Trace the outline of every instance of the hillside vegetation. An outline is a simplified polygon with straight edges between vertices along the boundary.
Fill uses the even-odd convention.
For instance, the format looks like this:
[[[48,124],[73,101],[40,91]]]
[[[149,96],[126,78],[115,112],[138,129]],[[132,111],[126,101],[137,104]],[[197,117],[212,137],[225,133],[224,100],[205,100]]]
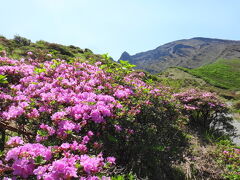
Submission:
[[[195,76],[199,77],[203,79],[210,84],[214,86],[226,89],[233,90],[240,90],[240,59],[226,60],[221,59],[211,64],[210,64],[199,67],[200,68],[191,69],[181,68],[184,70]]]
[[[37,41],[34,43],[30,40],[26,38],[17,35],[12,39],[8,39],[3,36],[0,36],[0,51],[5,50],[8,56],[9,57],[19,59],[27,56],[27,52],[32,52],[33,55],[36,59],[36,57],[41,60],[48,60],[53,58],[58,59],[56,58],[67,60],[72,60],[76,58],[77,57],[83,59],[92,58],[96,59],[100,58],[100,56],[93,54],[91,50],[89,49],[82,49],[78,47],[71,45],[67,46],[55,43],[50,43],[46,41],[41,40]]]
[[[8,46],[3,46],[0,59],[0,178],[6,180],[12,179],[65,180],[130,180],[141,179],[160,180],[203,179],[233,179],[240,178],[239,171],[240,148],[230,142],[228,137],[234,133],[231,123],[232,119],[227,116],[229,110],[225,103],[221,101],[217,94],[195,88],[168,87],[160,77],[141,71],[134,70],[134,66],[125,61],[115,62],[107,55],[96,55],[92,53],[80,53],[81,57],[64,54],[60,50],[52,54],[46,41],[42,50],[21,36],[19,41],[14,40],[3,40],[15,44]],[[72,48],[61,45],[55,45],[71,53]],[[224,129],[225,134],[219,129],[218,124]],[[51,54],[44,55],[44,50]],[[64,60],[56,56],[64,56]],[[9,51],[11,57],[6,56]],[[17,48],[9,50],[9,47]],[[30,47],[32,51],[28,51]]]

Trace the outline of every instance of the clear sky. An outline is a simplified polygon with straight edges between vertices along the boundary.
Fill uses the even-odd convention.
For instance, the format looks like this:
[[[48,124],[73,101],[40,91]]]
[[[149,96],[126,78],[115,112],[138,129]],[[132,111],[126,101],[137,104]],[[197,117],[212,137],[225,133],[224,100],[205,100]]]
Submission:
[[[205,37],[227,39],[240,40],[240,0],[0,0],[0,35],[4,35],[8,38],[13,38],[15,34],[22,36],[32,40],[32,41],[41,40],[69,45],[75,45],[84,48],[89,48],[95,52],[102,54],[108,52],[116,61],[124,50],[132,54],[156,48],[160,45],[176,40],[197,37]]]

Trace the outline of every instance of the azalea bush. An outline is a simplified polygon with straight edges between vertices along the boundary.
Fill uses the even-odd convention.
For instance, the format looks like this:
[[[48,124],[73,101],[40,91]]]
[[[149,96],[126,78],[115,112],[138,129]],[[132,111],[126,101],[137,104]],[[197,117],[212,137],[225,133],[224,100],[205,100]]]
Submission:
[[[175,107],[175,102],[171,97],[171,90],[149,80],[145,73],[132,70],[132,65],[123,61],[119,64],[111,61],[106,55],[99,61],[89,58],[89,61],[79,59],[68,62],[59,59],[45,60],[34,58],[32,53],[28,52],[28,59],[13,60],[5,56],[0,58],[0,73],[1,77],[0,98],[0,123],[4,125],[2,129],[2,138],[7,131],[15,131],[16,136],[11,137],[5,144],[5,149],[0,166],[0,172],[2,177],[29,179],[109,179],[117,174],[130,173],[132,171],[140,177],[147,177],[159,172],[156,167],[165,165],[178,154],[178,149],[174,148],[177,143],[183,144],[181,133],[177,127],[180,112]]]
[[[1,153],[0,172],[1,177],[17,179],[78,179],[85,180],[146,178],[153,179],[170,179],[175,176],[171,168],[172,162],[181,160],[182,153],[187,146],[187,141],[181,128],[185,125],[187,116],[190,123],[210,128],[210,124],[222,122],[228,109],[214,94],[193,89],[180,93],[174,93],[171,89],[160,84],[157,78],[144,72],[134,70],[132,65],[125,61],[113,62],[110,57],[106,55],[96,59],[91,56],[83,59],[79,58],[67,61],[59,59],[52,59],[51,54],[44,55],[39,58],[33,52],[27,52],[26,59],[15,60],[7,57],[5,52],[0,59],[0,116],[1,146],[4,153]]]
[[[181,110],[183,114],[187,115],[190,124],[196,127],[199,127],[205,129],[209,129],[212,127],[216,127],[217,124],[219,128],[221,125],[223,128],[227,128],[230,126],[229,123],[231,120],[231,118],[227,117],[227,115],[229,111],[228,107],[223,103],[215,93],[208,92],[197,89],[189,89],[183,92],[173,94],[173,95],[182,105],[182,106]]]
[[[106,119],[114,116],[114,112],[122,106],[114,97],[104,93],[100,93],[103,87],[107,92],[109,87],[105,88],[104,87],[109,79],[97,65],[91,65],[84,63],[69,64],[59,60],[47,61],[43,63],[39,63],[30,59],[26,61],[13,60],[3,56],[0,60],[1,65],[0,70],[0,75],[7,77],[8,85],[2,86],[0,95],[1,109],[0,117],[2,122],[8,125],[14,125],[20,130],[26,143],[18,137],[14,137],[7,144],[13,148],[8,151],[4,160],[6,169],[12,168],[12,175],[17,177],[28,178],[34,176],[40,179],[65,179],[81,177],[83,179],[106,179],[104,171],[115,164],[115,157],[104,157],[97,146],[98,142],[93,142],[93,136],[99,136],[97,128],[102,128],[106,123]],[[96,131],[94,132],[84,127],[90,124],[96,124]]]

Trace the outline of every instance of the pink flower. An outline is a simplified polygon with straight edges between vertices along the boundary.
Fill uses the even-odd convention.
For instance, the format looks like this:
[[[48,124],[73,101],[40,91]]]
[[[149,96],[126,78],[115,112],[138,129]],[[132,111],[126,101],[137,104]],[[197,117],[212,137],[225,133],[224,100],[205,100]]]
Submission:
[[[84,171],[89,174],[93,173],[97,173],[98,172],[102,169],[103,163],[103,158],[101,157],[90,157],[87,155],[81,155],[80,159],[80,163],[83,167]]]
[[[184,105],[184,108],[187,110],[196,110],[197,108],[197,107],[186,105]]]
[[[114,125],[116,131],[118,132],[122,131],[122,129],[120,125]]]
[[[7,111],[9,112],[3,112],[3,117],[7,119],[7,120],[12,119],[14,119],[20,116],[24,113],[24,109],[22,107],[10,106],[9,110]]]
[[[122,109],[124,107],[119,103],[115,106],[119,109]]]
[[[48,133],[48,135],[53,136],[51,135],[55,134],[55,130],[51,127],[47,125],[43,124],[42,125],[41,123],[40,128],[47,131]]]
[[[60,120],[64,118],[66,114],[66,112],[58,112],[54,113],[51,117],[52,120],[57,121],[55,120]]]
[[[90,137],[91,137],[95,134],[91,131],[88,131],[87,135]]]
[[[13,136],[15,137],[11,137],[9,141],[8,140],[6,144],[9,145],[17,146],[18,145],[23,145],[24,143],[21,137],[17,136]]]
[[[135,130],[129,129],[127,130],[128,134],[133,134],[135,132],[133,131]]]
[[[52,159],[51,150],[40,144],[25,144],[25,145],[13,148],[7,154],[5,159],[6,161],[13,160],[12,169],[13,167],[13,175],[16,175],[21,176],[21,177],[26,179],[27,178],[31,175],[33,175],[33,171],[35,166],[34,163],[35,158],[40,156],[46,161]]]
[[[48,166],[40,166],[33,171],[33,172],[37,177],[37,179],[41,179],[42,177],[47,176],[45,174],[48,169]]]
[[[119,89],[115,91],[114,96],[115,96],[120,99],[123,98],[129,98],[127,97],[133,93],[132,90],[131,90],[127,88],[123,89]]]
[[[227,150],[223,151],[223,154],[229,154],[229,151],[225,151]]]
[[[84,136],[82,142],[82,144],[87,144],[89,142],[90,138],[88,136]]]
[[[26,115],[30,118],[38,118],[40,115],[37,109],[35,108],[33,109],[32,110],[32,111]]]
[[[107,162],[111,164],[115,164],[116,158],[114,157],[107,157]]]
[[[70,148],[70,144],[68,143],[63,143],[60,147],[65,150],[66,150]]]
[[[93,110],[90,115],[93,121],[97,123],[105,122],[104,121],[104,120],[101,114],[98,110]]]
[[[12,168],[14,169],[13,174],[13,175],[17,175],[23,177],[23,178],[27,178],[31,175],[33,174],[34,166],[33,162],[24,158],[25,159],[18,159],[13,163]]]
[[[54,161],[50,167],[49,166],[48,171],[51,171],[47,174],[46,174],[44,179],[48,179],[50,180],[51,178],[55,180],[56,179],[71,179],[73,177],[77,178],[79,176],[77,176],[76,159],[72,157],[71,158],[67,158],[65,157],[59,160]],[[44,178],[44,175],[43,176]]]

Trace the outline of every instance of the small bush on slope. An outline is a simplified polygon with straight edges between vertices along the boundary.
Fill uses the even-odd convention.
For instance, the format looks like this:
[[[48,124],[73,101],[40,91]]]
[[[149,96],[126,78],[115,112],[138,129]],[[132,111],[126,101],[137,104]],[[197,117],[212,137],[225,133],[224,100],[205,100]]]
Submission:
[[[221,126],[225,128],[227,128],[230,126],[229,121],[231,121],[231,118],[226,117],[226,116],[229,112],[227,107],[226,104],[222,103],[219,99],[215,93],[206,92],[196,89],[190,89],[183,92],[178,93],[174,94],[174,97],[180,101],[183,106],[182,113],[188,116],[189,120],[189,123],[194,126],[199,127],[205,130],[209,130],[212,127],[216,127],[216,125]]]

